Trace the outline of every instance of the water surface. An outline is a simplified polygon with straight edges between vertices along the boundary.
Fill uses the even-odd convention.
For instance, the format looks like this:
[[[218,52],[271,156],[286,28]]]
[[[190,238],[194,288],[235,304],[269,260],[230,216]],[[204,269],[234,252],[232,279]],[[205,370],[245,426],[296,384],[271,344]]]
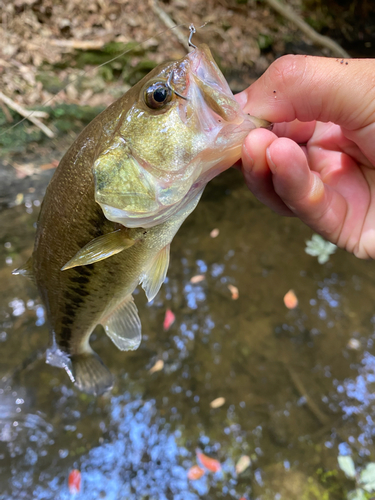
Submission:
[[[281,218],[254,200],[236,171],[224,173],[208,186],[202,201],[177,234],[171,248],[171,263],[166,282],[153,302],[148,305],[141,289],[135,297],[143,327],[143,341],[137,352],[119,352],[98,326],[91,343],[117,378],[113,392],[98,398],[79,393],[71,384],[65,372],[45,364],[43,354],[49,339],[43,308],[33,283],[10,272],[30,256],[41,198],[39,191],[25,190],[17,205],[0,211],[0,362],[0,499],[69,499],[68,474],[74,467],[82,472],[82,488],[77,499],[163,499],[190,500],[222,498],[256,500],[342,499],[353,486],[337,468],[337,454],[351,454],[358,468],[373,460],[375,356],[374,265],[338,250],[324,266],[303,251],[312,232],[295,219]],[[198,481],[188,481],[187,470],[197,463],[195,448],[222,462],[222,471],[215,474],[208,472]],[[290,311],[284,306],[283,295],[292,288],[299,299],[299,307]],[[251,466],[237,477],[234,466],[242,455],[251,456]],[[167,307],[177,316],[169,331],[162,330]],[[213,410],[209,403],[217,397],[225,397],[225,405]],[[149,369],[162,358],[164,369],[150,375]],[[238,287],[239,297],[233,301],[228,285]],[[193,285],[190,279],[203,274],[205,279]],[[219,236],[213,239],[209,232],[219,228]]]

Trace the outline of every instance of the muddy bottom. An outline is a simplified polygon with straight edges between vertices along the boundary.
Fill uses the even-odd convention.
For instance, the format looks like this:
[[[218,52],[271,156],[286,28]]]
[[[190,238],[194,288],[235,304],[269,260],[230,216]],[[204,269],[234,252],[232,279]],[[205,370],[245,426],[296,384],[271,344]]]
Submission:
[[[282,218],[256,202],[243,183],[239,173],[231,170],[210,183],[197,209],[184,224],[171,246],[171,263],[166,282],[153,302],[148,305],[141,289],[135,297],[143,327],[143,341],[137,352],[119,352],[99,327],[94,334],[91,344],[117,378],[113,392],[96,399],[76,391],[64,371],[45,364],[43,354],[49,339],[43,308],[33,283],[20,276],[12,276],[10,271],[25,261],[31,252],[40,200],[35,193],[26,192],[19,205],[0,211],[0,349],[2,382],[0,387],[0,499],[69,499],[68,476],[72,469],[80,469],[83,483],[77,499],[228,499],[342,500],[354,486],[338,468],[338,454],[351,454],[359,471],[373,457],[375,363],[374,262],[361,261],[339,249],[324,266],[304,252],[305,242],[313,233],[296,219]],[[197,462],[196,447],[222,463],[220,472],[207,471],[199,480],[189,481],[187,473]],[[291,311],[285,307],[282,297],[293,288],[300,305]],[[238,475],[234,467],[242,455],[250,456],[251,465]],[[163,330],[163,322],[167,308],[177,317],[168,332]],[[218,397],[226,399],[220,408],[211,408],[210,403]],[[165,364],[161,370],[149,373],[159,359]],[[220,233],[215,239],[209,235],[215,227]]]

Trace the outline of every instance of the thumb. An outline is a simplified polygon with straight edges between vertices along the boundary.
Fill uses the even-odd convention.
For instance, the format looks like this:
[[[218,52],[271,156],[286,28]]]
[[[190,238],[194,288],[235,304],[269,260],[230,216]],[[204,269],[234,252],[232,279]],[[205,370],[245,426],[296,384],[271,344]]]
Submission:
[[[237,95],[238,100],[246,112],[272,122],[289,122],[297,119],[304,122],[315,120],[326,122],[331,121],[350,131],[370,126],[375,122],[375,59],[341,59],[294,55],[287,55],[276,60],[256,82],[244,91]]]

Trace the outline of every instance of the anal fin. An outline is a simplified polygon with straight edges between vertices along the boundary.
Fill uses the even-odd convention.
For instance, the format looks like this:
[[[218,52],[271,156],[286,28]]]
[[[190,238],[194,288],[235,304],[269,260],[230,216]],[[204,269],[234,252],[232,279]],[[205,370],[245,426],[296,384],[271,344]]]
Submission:
[[[98,396],[112,389],[114,381],[112,375],[108,369],[103,363],[99,356],[93,351],[90,352],[71,356],[71,361],[72,375],[74,379],[74,383],[78,389],[88,394]]]
[[[163,248],[163,249],[159,251],[157,255],[151,260],[141,276],[140,282],[146,294],[148,301],[150,301],[155,297],[164,281],[166,276],[169,265],[170,255],[170,243]]]
[[[78,266],[86,265],[106,259],[130,247],[135,244],[135,240],[129,239],[127,236],[127,231],[123,229],[120,229],[100,236],[92,240],[77,252],[61,269],[63,271]]]
[[[120,350],[134,350],[139,347],[141,340],[141,324],[133,297],[130,293],[125,298],[111,313],[111,314],[102,319],[101,322],[108,336]]]

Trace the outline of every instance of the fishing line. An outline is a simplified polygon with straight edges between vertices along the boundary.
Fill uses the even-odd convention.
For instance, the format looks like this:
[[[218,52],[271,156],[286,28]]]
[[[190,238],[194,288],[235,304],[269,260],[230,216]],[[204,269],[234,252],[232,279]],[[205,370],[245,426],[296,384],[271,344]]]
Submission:
[[[89,69],[85,71],[81,74],[77,76],[71,81],[69,82],[55,94],[42,103],[41,107],[44,107],[51,102],[63,91],[71,84],[77,82],[78,80],[86,75],[89,75],[91,71],[96,70],[120,58],[126,54],[150,40],[158,37],[177,28],[185,27],[189,27],[189,23],[183,23],[166,29],[156,34],[149,37],[141,42],[137,42],[134,46],[126,50],[120,54],[99,65]],[[6,130],[0,133],[0,137],[12,130],[19,125],[30,118],[35,113],[35,109],[29,114]],[[209,22],[205,22],[199,29],[205,27]],[[187,46],[188,44],[188,36],[187,38]]]

